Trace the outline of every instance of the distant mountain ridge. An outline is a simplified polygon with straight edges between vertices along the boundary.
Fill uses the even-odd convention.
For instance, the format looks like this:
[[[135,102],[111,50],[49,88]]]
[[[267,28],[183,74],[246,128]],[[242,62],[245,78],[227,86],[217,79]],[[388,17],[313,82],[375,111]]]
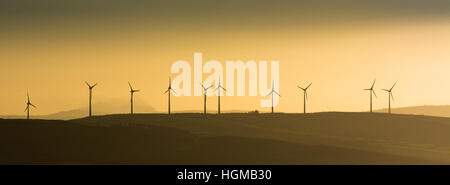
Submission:
[[[450,105],[424,105],[422,106],[417,106],[407,107],[395,108],[391,109],[392,113],[397,114],[403,114],[422,115],[432,116],[443,117],[450,117]],[[379,113],[388,112],[388,109],[382,109],[374,111],[377,112],[381,112]]]
[[[392,111],[393,114],[400,114],[421,115],[441,117],[450,117],[450,105],[424,105],[422,106],[403,107],[397,108],[393,108]],[[31,116],[32,119],[53,119],[68,120],[86,117],[88,114],[88,110],[87,106],[82,108],[75,109],[64,111],[59,112],[52,114]],[[93,106],[93,114],[96,115],[123,114],[129,113],[129,105],[112,105],[105,103],[98,103]],[[166,113],[164,112],[158,112],[154,110],[151,106],[147,105],[141,105],[135,107],[136,113]],[[27,117],[24,115],[0,115],[0,118],[13,119],[23,119]],[[202,110],[185,110],[183,111],[172,111],[175,113],[202,113]],[[237,110],[232,110],[228,111],[223,111],[223,113],[246,113],[251,111]],[[387,113],[389,109],[379,109],[374,112],[383,113]],[[216,113],[216,110],[211,110],[207,113]]]
[[[68,110],[46,115],[32,115],[31,113],[30,119],[51,119],[64,120],[68,120],[86,117],[88,116],[88,107],[84,107],[75,109]],[[97,103],[92,105],[93,109],[93,115],[121,114],[129,113],[130,109],[130,105],[124,104]],[[139,104],[134,106],[135,113],[155,113],[154,108],[149,105]],[[22,119],[26,118],[26,114],[22,115],[0,115],[0,118],[13,119]]]

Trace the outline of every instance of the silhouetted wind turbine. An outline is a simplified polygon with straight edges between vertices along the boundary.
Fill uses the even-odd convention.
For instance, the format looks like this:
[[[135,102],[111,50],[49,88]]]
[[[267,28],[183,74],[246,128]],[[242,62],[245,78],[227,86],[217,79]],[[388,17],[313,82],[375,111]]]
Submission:
[[[130,88],[131,98],[130,102],[131,100],[131,115],[133,115],[133,96],[135,92],[140,92],[140,90],[134,90],[131,85],[129,81],[128,84]]]
[[[207,94],[207,90],[211,88],[212,86],[212,85],[208,87],[206,87],[201,83],[200,83],[204,91],[204,113],[206,116],[206,108]]]
[[[271,96],[272,102],[271,111],[272,115],[274,112],[273,97],[273,95],[274,93],[278,95],[280,97],[282,96],[277,92],[274,90],[274,80],[272,84],[272,89],[270,93],[267,95],[266,96],[272,95]]]
[[[86,84],[89,88],[89,117],[92,117],[92,109],[91,104],[92,106],[91,102],[92,104],[92,90],[96,85],[97,87],[97,83],[91,86],[88,82],[85,81]]]
[[[220,107],[220,98],[221,94],[220,93],[220,89],[224,89],[222,90],[227,91],[221,84],[221,81],[219,76],[219,83],[218,87],[213,91],[217,91],[218,89],[218,114],[222,113],[221,112]]]
[[[27,103],[25,111],[27,112],[27,120],[29,120],[30,105],[35,108],[37,107],[31,103],[30,100],[29,94],[27,91]]]
[[[308,99],[308,95],[307,92],[308,88],[313,84],[311,83],[305,88],[303,88],[299,86],[296,86],[304,91],[304,114],[306,114],[306,100]]]
[[[372,94],[376,96],[374,97],[377,97],[375,91],[374,90],[374,86],[376,81],[375,79],[371,87],[372,88],[367,89],[363,89],[366,90],[370,91],[370,112],[374,112],[372,110]]]
[[[387,92],[388,92],[389,96],[388,98],[389,100],[389,105],[388,112],[390,115],[391,111],[391,97],[394,102],[394,98],[392,92],[392,91],[396,84],[396,83],[389,89],[381,89],[383,90]]]
[[[177,93],[172,89],[171,84],[171,79],[169,76],[169,86],[167,90],[164,94],[168,93],[168,113],[170,116],[171,112],[171,107],[170,96],[171,98],[170,94],[170,91],[173,91],[173,93]]]

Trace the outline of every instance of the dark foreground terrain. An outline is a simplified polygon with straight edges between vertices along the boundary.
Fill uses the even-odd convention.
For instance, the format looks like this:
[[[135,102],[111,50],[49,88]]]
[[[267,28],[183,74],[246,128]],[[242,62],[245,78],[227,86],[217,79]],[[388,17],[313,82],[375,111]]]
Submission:
[[[291,114],[228,114],[222,115],[178,114],[169,116],[156,114],[112,115],[66,121],[32,120],[8,120],[0,119],[0,164],[450,164],[450,118],[360,113],[319,113],[305,115]]]

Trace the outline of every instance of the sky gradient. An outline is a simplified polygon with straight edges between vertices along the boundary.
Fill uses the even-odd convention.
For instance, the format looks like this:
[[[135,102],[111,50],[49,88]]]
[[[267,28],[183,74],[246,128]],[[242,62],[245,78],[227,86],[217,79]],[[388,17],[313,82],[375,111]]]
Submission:
[[[193,68],[193,52],[202,52],[204,60],[219,60],[225,68],[226,60],[278,60],[280,64],[280,103],[274,110],[286,112],[301,112],[303,101],[302,92],[295,86],[313,83],[309,92],[308,110],[313,112],[326,111],[367,111],[369,107],[369,93],[361,89],[369,88],[373,80],[377,78],[376,91],[378,98],[374,100],[374,110],[387,107],[387,93],[380,90],[398,83],[394,93],[393,107],[450,104],[450,24],[450,2],[438,0],[422,1],[417,0],[299,1],[132,1],[69,0],[64,2],[53,0],[32,1],[18,0],[0,2],[0,80],[4,90],[0,92],[0,115],[24,114],[27,89],[38,109],[32,110],[32,114],[47,114],[88,106],[88,90],[83,81],[98,82],[99,86],[94,89],[94,102],[129,103],[128,81],[143,92],[135,94],[135,104],[151,105],[158,113],[167,110],[167,97],[162,93],[167,89],[167,76],[177,76],[170,73],[170,67],[177,59],[191,62]],[[260,97],[222,97],[222,110],[251,110],[270,111],[270,108],[259,108]],[[172,107],[174,111],[193,110],[201,111],[203,107],[202,97],[174,97]],[[208,98],[208,106],[212,112],[217,109],[216,96]],[[205,80],[209,74],[203,74]]]

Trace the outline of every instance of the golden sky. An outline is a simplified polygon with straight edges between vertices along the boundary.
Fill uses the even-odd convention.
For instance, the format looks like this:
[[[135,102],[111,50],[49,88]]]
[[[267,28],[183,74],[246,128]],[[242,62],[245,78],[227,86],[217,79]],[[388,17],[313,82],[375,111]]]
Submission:
[[[449,6],[437,0],[424,5],[417,1],[407,4],[400,0],[388,1],[398,3],[375,3],[371,1],[360,3],[335,6],[324,3],[312,3],[308,1],[283,1],[277,4],[267,1],[239,3],[235,1],[228,3],[221,1],[194,1],[187,3],[173,1],[145,4],[128,4],[121,0],[103,7],[105,1],[95,1],[91,4],[81,1],[61,4],[46,0],[46,6],[27,1],[2,7],[1,19],[0,38],[0,81],[3,88],[0,92],[0,115],[24,114],[27,89],[38,109],[32,110],[33,114],[47,114],[88,106],[88,90],[83,81],[98,82],[99,86],[94,89],[94,102],[129,103],[128,80],[142,92],[135,95],[135,104],[148,104],[160,113],[167,110],[167,97],[162,93],[167,89],[167,76],[177,76],[170,73],[170,67],[177,59],[191,62],[193,70],[193,52],[203,52],[203,60],[219,60],[225,66],[226,60],[278,60],[280,64],[280,103],[274,110],[286,112],[301,112],[303,100],[302,93],[296,86],[312,83],[309,93],[308,110],[313,112],[326,111],[366,111],[369,107],[369,93],[361,89],[369,88],[373,80],[377,78],[376,91],[378,98],[374,100],[374,110],[387,107],[387,94],[379,89],[391,87],[394,82],[398,83],[394,91],[393,107],[450,104],[450,52],[450,17],[444,12],[449,12]],[[259,108],[259,102],[263,97],[235,97],[222,98],[222,110],[254,110],[269,111],[271,108]],[[174,111],[191,110],[203,110],[202,97],[174,97],[172,106]],[[208,107],[215,112],[217,97],[208,97]],[[209,74],[203,74],[205,80]]]

